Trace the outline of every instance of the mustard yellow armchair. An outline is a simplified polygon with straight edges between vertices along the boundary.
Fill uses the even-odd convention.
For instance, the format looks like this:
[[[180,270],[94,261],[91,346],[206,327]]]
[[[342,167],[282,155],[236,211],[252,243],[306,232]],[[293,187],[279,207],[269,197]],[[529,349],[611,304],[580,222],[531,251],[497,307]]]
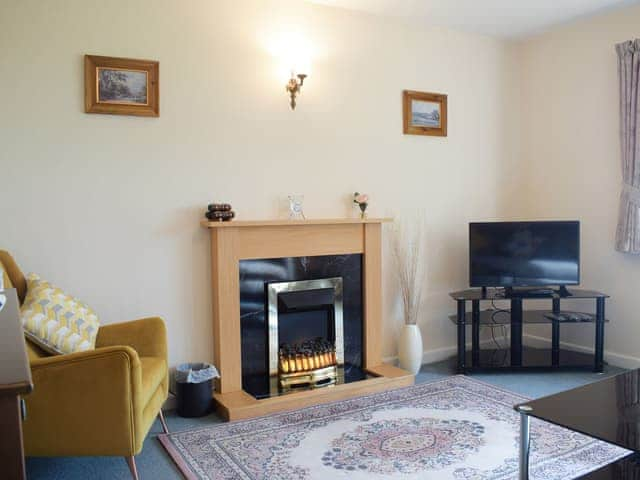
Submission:
[[[25,397],[27,415],[23,425],[26,456],[124,456],[134,479],[138,478],[134,456],[140,452],[145,438],[155,418],[159,415],[164,431],[168,432],[161,408],[168,395],[168,370],[166,332],[164,322],[156,317],[101,326],[98,332],[95,350],[63,355],[50,356],[26,339],[34,387],[33,392]],[[11,256],[5,251],[0,250],[0,261],[22,303],[26,292],[26,282],[24,276]]]

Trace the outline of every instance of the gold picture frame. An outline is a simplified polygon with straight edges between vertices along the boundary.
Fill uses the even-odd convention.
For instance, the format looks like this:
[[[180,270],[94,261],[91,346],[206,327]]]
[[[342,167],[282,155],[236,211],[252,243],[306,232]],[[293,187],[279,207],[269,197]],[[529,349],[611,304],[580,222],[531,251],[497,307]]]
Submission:
[[[406,89],[403,93],[403,134],[436,136],[447,137],[447,94],[412,91]]]
[[[84,67],[85,77],[85,113],[93,113],[146,116],[159,117],[159,62],[155,61],[90,55],[85,55]]]

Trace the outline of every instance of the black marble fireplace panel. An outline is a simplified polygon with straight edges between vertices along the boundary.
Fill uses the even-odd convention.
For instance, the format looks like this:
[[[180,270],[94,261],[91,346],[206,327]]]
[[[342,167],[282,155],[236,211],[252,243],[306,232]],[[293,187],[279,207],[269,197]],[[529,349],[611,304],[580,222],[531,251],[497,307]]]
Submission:
[[[350,255],[339,255],[247,260],[241,260],[239,265],[240,275],[241,343],[243,389],[259,398],[264,397],[269,384],[267,312],[267,283],[283,282],[320,279],[336,277],[343,277],[343,321],[345,364],[345,378],[362,379],[363,333],[362,278],[362,255],[356,253]]]

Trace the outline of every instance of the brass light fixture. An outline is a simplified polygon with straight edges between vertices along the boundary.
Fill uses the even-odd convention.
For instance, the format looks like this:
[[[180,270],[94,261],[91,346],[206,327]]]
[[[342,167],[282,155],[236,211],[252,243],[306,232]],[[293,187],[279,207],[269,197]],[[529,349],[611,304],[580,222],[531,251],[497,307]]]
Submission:
[[[298,94],[299,94],[304,83],[304,81],[307,76],[306,74],[298,74],[296,75],[292,72],[291,78],[289,80],[286,86],[286,90],[290,96],[290,106],[293,111],[296,106],[296,98]]]

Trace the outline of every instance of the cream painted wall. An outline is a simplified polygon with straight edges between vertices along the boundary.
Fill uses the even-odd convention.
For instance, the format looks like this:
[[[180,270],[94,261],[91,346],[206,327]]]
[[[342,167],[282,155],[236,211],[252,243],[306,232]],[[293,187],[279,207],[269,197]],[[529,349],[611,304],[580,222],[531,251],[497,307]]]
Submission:
[[[455,330],[445,317],[454,307],[446,292],[467,285],[466,222],[504,216],[517,165],[512,159],[518,132],[510,115],[515,85],[510,45],[494,39],[442,29],[421,30],[372,16],[285,0],[154,0],[66,1],[6,0],[0,3],[0,218],[0,245],[12,251],[26,271],[36,271],[93,305],[106,323],[159,314],[168,322],[171,363],[212,359],[212,341],[208,233],[197,226],[207,202],[230,201],[244,220],[282,217],[282,202],[288,193],[303,193],[308,217],[338,217],[355,214],[348,198],[355,189],[371,194],[371,214],[409,215],[411,210],[424,209],[429,224],[429,285],[421,323],[426,350],[444,353],[455,344]],[[85,114],[83,110],[83,57],[84,53],[160,60],[161,116],[157,119]],[[449,97],[449,135],[447,139],[401,135],[401,93],[404,88],[448,93]],[[313,50],[311,72],[296,112],[289,111],[277,60],[268,51],[275,35],[291,29],[303,32]],[[385,250],[384,307],[385,356],[395,355],[400,319],[392,267]],[[586,269],[586,279],[595,276],[595,266]]]
[[[611,295],[607,315],[613,321],[606,328],[605,345],[610,361],[620,364],[640,366],[640,321],[638,295],[640,280],[640,257],[619,253],[614,250],[614,242],[621,177],[619,142],[617,59],[614,44],[640,36],[640,7],[633,7],[616,12],[577,22],[523,42],[516,47],[519,63],[522,122],[521,165],[523,173],[520,183],[521,195],[515,197],[510,214],[515,217],[538,218],[579,219],[582,223],[582,286],[606,291]],[[567,327],[562,339],[577,345],[593,346],[593,330],[579,327]],[[545,332],[532,332],[544,336]]]

